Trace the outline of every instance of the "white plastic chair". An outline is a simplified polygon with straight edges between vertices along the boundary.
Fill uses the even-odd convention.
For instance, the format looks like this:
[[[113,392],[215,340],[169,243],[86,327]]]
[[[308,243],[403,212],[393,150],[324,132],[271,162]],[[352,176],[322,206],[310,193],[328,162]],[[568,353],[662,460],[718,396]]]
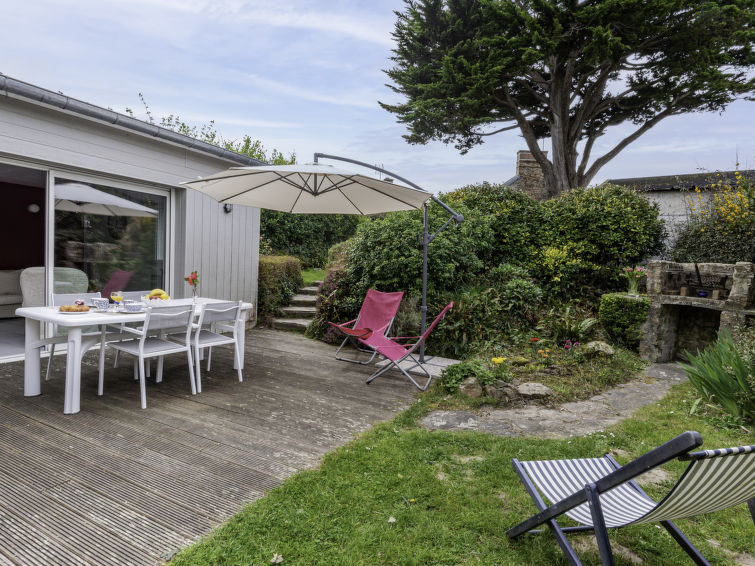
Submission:
[[[210,303],[203,306],[195,329],[191,336],[191,345],[193,349],[195,368],[195,377],[197,392],[201,392],[201,373],[200,362],[203,349],[209,348],[207,359],[207,371],[210,371],[212,347],[223,345],[233,344],[239,382],[243,382],[240,336],[240,325],[244,323],[242,318],[241,301],[236,302],[230,301],[219,303]],[[182,341],[182,337],[178,335],[171,335],[171,339]],[[204,328],[206,325],[209,329]]]
[[[82,300],[88,304],[90,298],[101,298],[100,292],[84,293],[53,294],[51,306],[56,307],[62,305],[71,304],[76,300]],[[53,336],[47,340],[51,347],[45,377],[45,381],[49,380],[52,360],[55,353],[55,349],[57,344],[65,342],[67,339],[65,335],[58,335],[58,329],[57,325],[53,324]],[[100,357],[104,356],[105,349],[106,333],[103,328],[95,330],[91,329],[95,327],[88,327],[88,329],[84,329],[82,336],[94,336],[101,333],[100,348]]]
[[[141,301],[144,296],[149,294],[149,289],[144,291],[125,291],[121,292],[122,300],[130,300]],[[116,351],[114,358],[113,367],[116,368],[118,367],[119,351]],[[121,333],[123,329],[126,325],[126,323],[122,323],[117,327]],[[147,377],[151,376],[150,375],[150,366],[151,365],[147,364]]]
[[[190,338],[193,327],[193,306],[188,306],[148,307],[144,325],[140,328],[123,327],[124,333],[134,334],[138,338],[109,344],[117,351],[122,351],[135,357],[134,364],[134,374],[136,379],[137,373],[140,383],[141,407],[146,409],[145,360],[158,356],[157,383],[162,380],[163,356],[176,353],[186,352],[189,368],[191,390],[193,395],[197,393],[192,359]],[[167,340],[162,336],[165,332],[179,327],[186,329],[183,343]],[[98,395],[103,395],[103,374],[101,370]],[[156,332],[161,336],[153,336]],[[101,358],[101,367],[104,362]]]

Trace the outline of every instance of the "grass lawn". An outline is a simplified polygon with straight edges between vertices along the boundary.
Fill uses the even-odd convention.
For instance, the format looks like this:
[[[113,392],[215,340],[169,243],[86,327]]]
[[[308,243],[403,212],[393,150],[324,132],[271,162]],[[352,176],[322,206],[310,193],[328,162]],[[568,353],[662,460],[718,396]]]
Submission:
[[[318,282],[322,281],[325,275],[325,270],[323,269],[311,268],[302,270],[302,275],[303,281],[305,286],[311,286],[314,282]]]
[[[511,467],[510,458],[528,459],[597,456],[612,450],[622,464],[688,429],[701,432],[707,449],[753,443],[752,435],[740,429],[718,429],[702,416],[688,416],[688,408],[696,395],[688,384],[678,386],[661,402],[643,409],[633,418],[592,436],[562,440],[544,440],[498,437],[482,433],[429,431],[417,427],[417,420],[437,399],[437,393],[421,397],[414,406],[389,423],[380,424],[342,448],[325,457],[319,469],[299,473],[244,510],[204,540],[177,555],[170,565],[269,565],[275,554],[282,556],[282,564],[313,565],[537,565],[564,564],[558,546],[549,534],[523,537],[511,543],[504,531],[532,514],[535,509]],[[713,564],[736,564],[732,553],[752,552],[755,547],[755,530],[745,506],[676,523]],[[688,564],[690,560],[662,528],[649,525],[610,531],[618,566],[634,563],[621,554],[634,553],[647,565]],[[685,466],[675,461],[664,468],[671,473],[659,483],[645,486],[652,497],[663,496]],[[590,535],[574,535],[571,539],[584,541],[576,547],[588,566],[600,563]]]

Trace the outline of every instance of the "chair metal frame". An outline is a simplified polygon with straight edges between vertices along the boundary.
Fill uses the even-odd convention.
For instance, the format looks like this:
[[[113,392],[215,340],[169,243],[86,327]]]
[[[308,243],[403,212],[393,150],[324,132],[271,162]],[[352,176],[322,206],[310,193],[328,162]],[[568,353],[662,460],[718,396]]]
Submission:
[[[566,538],[565,533],[594,531],[602,565],[609,566],[614,564],[600,495],[625,484],[649,501],[655,503],[634,480],[637,476],[675,459],[693,461],[678,481],[679,485],[697,460],[714,457],[723,457],[755,451],[755,446],[723,450],[696,452],[689,452],[703,443],[700,434],[694,431],[687,431],[624,466],[619,465],[608,453],[603,457],[613,467],[613,471],[593,482],[586,483],[583,489],[573,493],[569,496],[548,506],[544,501],[522,462],[512,459],[512,464],[539,512],[506,532],[508,538],[513,539],[525,533],[535,534],[543,531],[535,528],[544,524],[548,526],[569,563],[578,566],[582,564],[573,548]],[[698,566],[710,566],[708,562],[671,520],[657,520]],[[583,525],[572,527],[560,527],[555,518],[585,503],[589,503],[593,526]],[[755,524],[755,496],[746,502]],[[662,502],[655,504],[654,512],[673,492],[673,488]],[[635,523],[631,521],[623,525],[615,525],[609,528],[617,528]]]
[[[388,347],[394,349],[403,348],[405,353],[395,360],[387,358],[390,362],[375,372],[366,382],[368,384],[395,366],[398,369],[421,391],[427,390],[433,378],[421,362],[413,355],[415,350],[424,345],[431,333],[448,312],[453,308],[454,303],[450,302],[437,316],[424,333],[420,336],[383,338],[387,341],[385,344],[374,346],[375,353],[379,353],[384,355]],[[427,379],[424,385],[420,385],[408,372],[417,367],[419,367],[424,373]],[[408,358],[415,363],[406,370],[399,364]],[[398,342],[405,340],[417,340],[412,344],[406,346]]]

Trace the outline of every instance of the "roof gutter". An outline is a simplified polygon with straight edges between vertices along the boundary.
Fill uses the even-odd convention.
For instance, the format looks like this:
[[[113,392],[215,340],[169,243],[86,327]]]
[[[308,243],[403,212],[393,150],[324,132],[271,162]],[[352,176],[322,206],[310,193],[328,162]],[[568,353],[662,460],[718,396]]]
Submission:
[[[115,126],[206,154],[247,166],[265,165],[263,162],[226,149],[123,114],[88,103],[9,77],[0,73],[0,95],[5,95],[56,108],[79,115],[92,120]]]

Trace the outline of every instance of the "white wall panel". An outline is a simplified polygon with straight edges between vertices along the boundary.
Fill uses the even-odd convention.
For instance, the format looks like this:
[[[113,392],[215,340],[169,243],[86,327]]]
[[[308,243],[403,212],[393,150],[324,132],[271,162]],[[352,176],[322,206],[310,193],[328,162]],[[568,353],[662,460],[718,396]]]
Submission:
[[[260,214],[258,209],[235,206],[230,214],[224,213],[222,205],[200,193],[179,187],[180,182],[216,172],[238,164],[118,127],[107,125],[73,114],[5,96],[0,96],[0,155],[14,160],[50,166],[63,171],[67,170],[171,189],[176,205],[176,217],[173,221],[175,258],[173,263],[174,287],[172,291],[175,296],[190,296],[190,290],[182,278],[195,268],[201,277],[200,291],[201,295],[233,300],[256,301]]]

